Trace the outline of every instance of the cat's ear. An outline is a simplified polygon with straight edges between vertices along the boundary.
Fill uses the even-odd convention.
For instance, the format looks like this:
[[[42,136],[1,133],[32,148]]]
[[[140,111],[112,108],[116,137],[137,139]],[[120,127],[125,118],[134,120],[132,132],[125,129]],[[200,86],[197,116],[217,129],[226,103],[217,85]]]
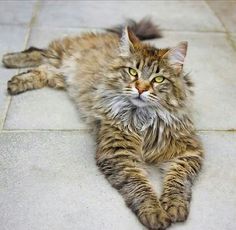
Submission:
[[[120,43],[120,52],[121,56],[128,56],[132,53],[134,52],[134,45],[139,42],[139,40],[129,27],[125,27],[123,31]]]
[[[178,73],[180,73],[182,71],[184,62],[186,55],[187,51],[188,43],[187,41],[181,41],[176,47],[172,48],[164,54],[162,58],[165,59],[167,59],[172,68]]]

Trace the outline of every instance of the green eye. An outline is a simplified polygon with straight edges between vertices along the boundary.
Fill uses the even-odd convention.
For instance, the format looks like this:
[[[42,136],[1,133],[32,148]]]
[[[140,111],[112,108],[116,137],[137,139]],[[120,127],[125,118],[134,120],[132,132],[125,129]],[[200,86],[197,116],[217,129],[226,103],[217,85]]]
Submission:
[[[155,82],[160,83],[161,83],[166,79],[162,76],[158,76],[155,78]]]
[[[129,68],[129,73],[131,76],[135,76],[135,78],[138,74],[136,70],[132,68]]]

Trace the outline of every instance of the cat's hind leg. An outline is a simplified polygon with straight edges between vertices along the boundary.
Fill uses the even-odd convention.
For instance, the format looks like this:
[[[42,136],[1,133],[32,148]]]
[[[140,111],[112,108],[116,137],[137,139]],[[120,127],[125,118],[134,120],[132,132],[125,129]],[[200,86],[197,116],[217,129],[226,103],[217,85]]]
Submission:
[[[6,68],[21,68],[36,67],[45,64],[50,64],[58,68],[61,64],[61,59],[57,52],[53,51],[54,50],[49,48],[47,49],[40,49],[35,47],[32,47],[20,52],[6,53],[8,54],[3,55],[2,62]]]
[[[8,83],[8,92],[13,95],[18,94],[24,92],[28,90],[37,89],[47,86],[54,88],[61,89],[65,89],[65,85],[64,76],[60,73],[58,69],[52,66],[48,65],[43,65],[38,67],[16,75],[12,77],[12,78]]]
[[[34,47],[30,47],[30,48],[20,52],[8,53],[4,55],[3,54],[2,62],[6,68],[18,68],[35,67],[47,62],[48,61],[49,51],[45,49],[41,49]]]

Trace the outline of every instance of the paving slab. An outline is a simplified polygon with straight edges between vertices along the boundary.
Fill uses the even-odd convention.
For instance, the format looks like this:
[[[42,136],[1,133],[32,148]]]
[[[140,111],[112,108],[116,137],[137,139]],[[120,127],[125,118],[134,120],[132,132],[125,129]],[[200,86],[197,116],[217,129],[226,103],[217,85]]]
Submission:
[[[24,93],[13,97],[10,106],[7,117],[5,123],[4,129],[54,129],[58,130],[65,129],[89,129],[85,124],[85,122],[80,119],[79,113],[72,102],[67,95],[65,91],[58,90],[47,88],[35,90]]]
[[[13,97],[5,124],[5,129],[73,129],[86,129],[88,128],[82,120],[80,119],[79,114],[74,105],[67,96],[66,92],[46,88],[44,89],[36,90],[32,91],[19,95]],[[33,29],[29,41],[28,46],[45,47],[54,39],[58,38],[62,38],[63,36],[70,35],[80,34],[89,30],[83,29],[53,29],[49,34],[48,29],[42,28],[37,29]]]
[[[2,55],[8,52],[12,52],[21,50],[23,48],[26,34],[27,30],[26,26],[12,25],[2,25],[0,24],[1,35],[0,38],[0,56],[2,60]],[[0,62],[1,64],[1,60]]]
[[[10,1],[2,0],[4,1],[0,1],[0,24],[22,25],[28,25],[31,19],[35,2],[34,0],[24,1]]]
[[[0,25],[1,34],[0,39],[0,59],[2,59],[2,55],[8,52],[10,52],[22,49],[24,44],[25,34],[26,36],[26,28],[24,27],[18,26]],[[7,82],[11,77],[13,75],[16,73],[16,70],[8,70],[3,68],[0,63],[0,127],[2,126],[3,120],[5,117],[6,107],[8,102],[6,98],[8,98],[6,88],[7,90]]]
[[[193,107],[193,112],[197,129],[204,130],[231,130],[236,128],[236,111],[235,109],[236,93],[235,89],[236,85],[235,77],[236,67],[235,65],[236,61],[236,54],[235,50],[225,34],[217,33],[201,33],[187,32],[183,33],[177,32],[164,32],[164,38],[157,40],[153,40],[152,43],[158,47],[174,46],[181,41],[189,41],[189,47],[186,59],[186,72],[189,72],[195,84],[195,93]]]
[[[9,133],[0,134],[1,157],[0,178],[0,202],[1,206],[0,215],[0,221],[1,229],[5,230],[9,229],[20,230],[32,229],[37,230],[72,230],[77,229],[86,230],[94,228],[98,230],[125,229],[143,229],[137,220],[125,206],[123,201],[119,194],[112,188],[100,173],[96,167],[94,158],[95,144],[91,136],[87,133],[69,132],[48,132],[44,133]]]
[[[71,230],[78,229],[85,230],[94,228],[98,230],[116,230],[145,229],[125,206],[123,200],[116,190],[112,188],[98,170],[94,161],[95,143],[91,135],[84,132],[35,132],[31,133],[19,132],[0,133],[0,144],[1,148],[0,157],[1,161],[0,174],[0,219],[1,229],[6,230],[10,229],[19,230],[33,229],[38,230]],[[186,223],[176,225],[169,229],[197,230],[202,229],[214,230],[216,229],[232,230],[236,228],[235,220],[236,210],[236,189],[234,168],[236,161],[236,156],[233,152],[236,148],[236,134],[232,132],[201,132],[201,136],[204,142],[206,153],[205,165],[202,172],[193,189],[193,197],[190,216]],[[156,178],[157,170],[151,168],[151,178],[155,187],[159,184]]]
[[[201,137],[204,143],[205,151],[206,151],[205,164],[202,172],[198,180],[193,189],[193,195],[191,212],[188,220],[186,223],[173,226],[172,230],[197,230],[201,229],[214,230],[218,229],[231,230],[236,229],[235,217],[236,215],[236,198],[235,194],[236,190],[236,177],[234,167],[236,160],[235,150],[236,144],[236,132],[201,132]]]
[[[226,28],[229,32],[236,32],[236,10],[236,1],[207,1],[207,2],[212,9],[222,22]]]
[[[53,1],[42,1],[38,19],[37,18],[36,26],[60,27],[79,27],[106,28],[123,22],[127,17],[138,20],[146,16],[152,16],[155,21],[164,29],[186,31],[184,30],[193,31],[197,30],[204,31],[224,31],[224,29],[219,21],[212,11],[209,8],[204,1],[186,1],[179,0],[175,1],[58,1],[56,5]]]
[[[55,39],[60,39],[66,36],[78,36],[85,32],[103,32],[105,31],[101,29],[85,28],[52,28],[52,29],[45,27],[33,27],[31,32],[29,41],[28,46],[42,47],[40,48],[47,47],[50,42]]]

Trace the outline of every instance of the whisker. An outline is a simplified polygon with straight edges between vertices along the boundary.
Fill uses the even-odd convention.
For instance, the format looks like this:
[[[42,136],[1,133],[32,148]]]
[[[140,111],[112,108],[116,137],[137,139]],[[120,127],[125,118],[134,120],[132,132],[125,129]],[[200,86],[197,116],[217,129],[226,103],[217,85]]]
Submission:
[[[155,98],[149,97],[148,96],[148,100],[154,101],[155,102],[156,101]]]
[[[128,93],[132,94],[134,92],[130,91],[123,91],[124,93]]]
[[[129,88],[124,88],[125,91],[133,91],[133,89]]]
[[[158,100],[157,96],[156,96],[152,94],[150,94],[149,97],[153,99]]]

